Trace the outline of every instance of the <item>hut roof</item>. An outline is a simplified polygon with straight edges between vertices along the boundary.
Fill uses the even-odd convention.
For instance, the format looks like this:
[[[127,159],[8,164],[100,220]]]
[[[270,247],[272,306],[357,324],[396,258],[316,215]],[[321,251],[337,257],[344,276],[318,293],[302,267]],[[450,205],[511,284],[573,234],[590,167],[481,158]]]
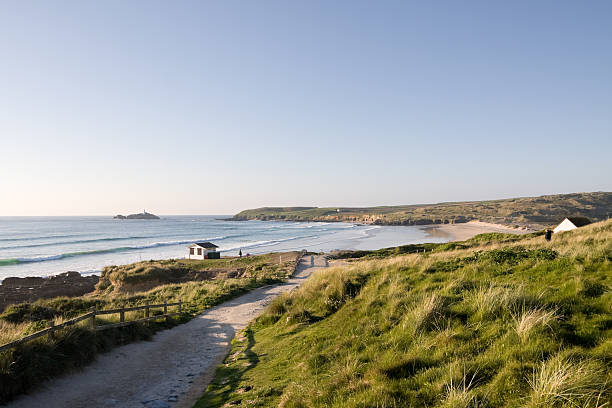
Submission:
[[[588,218],[584,217],[567,217],[568,220],[573,223],[576,227],[580,227],[591,224],[591,222]]]
[[[195,243],[191,246],[199,246],[203,248],[218,248],[218,246],[209,242],[199,242]]]

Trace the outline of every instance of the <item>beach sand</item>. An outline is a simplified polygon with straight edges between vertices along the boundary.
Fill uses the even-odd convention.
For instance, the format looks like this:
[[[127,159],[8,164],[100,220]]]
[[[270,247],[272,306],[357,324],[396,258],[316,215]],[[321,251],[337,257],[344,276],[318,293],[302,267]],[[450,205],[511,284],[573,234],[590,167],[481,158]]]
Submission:
[[[452,241],[461,241],[466,240],[478,234],[492,232],[518,234],[524,234],[536,231],[535,230],[514,228],[502,225],[478,221],[471,221],[466,223],[452,224],[442,224],[429,226],[423,229],[430,237],[437,238],[446,238]]]

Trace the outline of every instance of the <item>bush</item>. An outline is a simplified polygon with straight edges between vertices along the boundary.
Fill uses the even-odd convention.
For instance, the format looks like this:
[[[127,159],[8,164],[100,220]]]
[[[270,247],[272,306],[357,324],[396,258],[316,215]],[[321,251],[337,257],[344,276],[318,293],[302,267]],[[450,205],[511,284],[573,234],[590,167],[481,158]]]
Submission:
[[[475,252],[475,259],[479,259],[490,260],[497,264],[517,264],[522,261],[527,259],[538,260],[554,260],[558,255],[556,251],[546,248],[542,248],[535,250],[528,250],[520,246],[515,247],[504,248],[481,252]]]
[[[60,312],[53,308],[48,307],[35,304],[25,303],[23,304],[11,305],[0,315],[0,319],[12,323],[32,322],[40,320],[50,320],[61,314]]]
[[[583,280],[582,285],[582,289],[580,292],[581,295],[590,298],[596,298],[601,296],[608,291],[608,287],[600,282],[596,282],[589,280]]]

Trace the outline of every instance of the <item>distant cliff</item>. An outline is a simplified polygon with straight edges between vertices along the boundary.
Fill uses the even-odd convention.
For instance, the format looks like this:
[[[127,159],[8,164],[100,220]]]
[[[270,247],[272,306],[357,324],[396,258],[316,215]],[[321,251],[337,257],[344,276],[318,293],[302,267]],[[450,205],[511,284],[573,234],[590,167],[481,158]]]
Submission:
[[[592,192],[516,198],[486,201],[458,202],[451,202],[435,204],[355,208],[335,207],[324,208],[310,207],[267,207],[242,211],[233,217],[234,221],[249,220],[319,221],[328,222],[347,222],[382,225],[414,225],[460,223],[476,220],[512,226],[539,228],[554,225],[568,216],[581,216],[589,218],[593,221],[606,220],[612,212],[612,192]]]
[[[147,213],[146,211],[141,213],[135,214],[131,214],[127,216],[121,215],[120,214],[113,217],[115,219],[149,219],[147,220],[155,219],[159,219],[161,218],[151,213]]]

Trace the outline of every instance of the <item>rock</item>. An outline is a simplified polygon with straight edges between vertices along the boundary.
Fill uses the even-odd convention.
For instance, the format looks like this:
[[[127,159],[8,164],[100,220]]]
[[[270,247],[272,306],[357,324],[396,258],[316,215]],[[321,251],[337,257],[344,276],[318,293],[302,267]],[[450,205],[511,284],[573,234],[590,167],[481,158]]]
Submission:
[[[0,285],[0,312],[9,305],[26,302],[32,302],[41,298],[49,298],[61,296],[80,296],[94,291],[99,279],[97,275],[90,275],[84,276],[77,272],[72,271],[44,278],[38,277],[28,277],[24,278],[10,277],[4,279]]]
[[[159,219],[161,218],[151,213],[147,213],[145,210],[143,213],[133,214],[126,216],[120,214],[113,217],[115,219],[123,219],[121,220],[130,219],[144,219],[148,220]]]

